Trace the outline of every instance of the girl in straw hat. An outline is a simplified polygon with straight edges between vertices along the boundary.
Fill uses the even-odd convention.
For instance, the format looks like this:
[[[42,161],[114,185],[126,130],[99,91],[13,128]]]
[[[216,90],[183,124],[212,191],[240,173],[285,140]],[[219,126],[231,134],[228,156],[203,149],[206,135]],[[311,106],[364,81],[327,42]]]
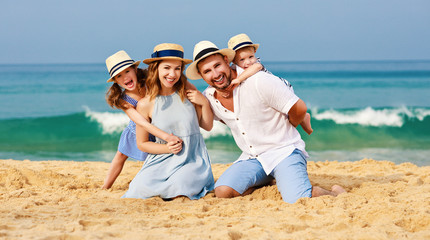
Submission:
[[[137,142],[139,149],[149,153],[147,158],[142,168],[131,182],[128,191],[124,194],[123,198],[147,198],[158,196],[164,199],[169,199],[181,196],[185,196],[191,199],[199,199],[214,188],[214,182],[209,157],[199,126],[206,130],[211,130],[213,122],[213,114],[208,101],[198,90],[186,90],[187,79],[183,73],[184,66],[192,61],[183,58],[183,49],[180,45],[165,43],[156,46],[150,58],[142,61],[149,65],[147,83],[148,89],[147,96],[138,102],[137,111],[144,117],[151,120],[152,124],[165,131],[180,137],[183,141],[182,150],[177,154],[171,154],[169,147],[178,150],[180,146],[174,143],[167,143],[157,137],[155,142],[149,141],[149,133],[143,128],[137,125]]]
[[[146,129],[154,135],[159,137],[167,141],[173,141],[178,142],[182,141],[178,137],[168,134],[152,125],[135,110],[137,102],[145,96],[146,91],[145,82],[147,71],[142,69],[138,68],[140,61],[133,61],[125,51],[119,51],[106,59],[106,65],[111,78],[106,82],[113,82],[106,95],[106,100],[111,107],[123,110],[131,120],[122,133],[118,146],[118,150],[113,159],[102,187],[104,189],[110,188],[120,173],[127,158],[130,157],[141,161],[145,160],[147,153],[141,151],[137,148],[135,131],[136,124]],[[171,149],[171,153],[177,153],[178,149]]]

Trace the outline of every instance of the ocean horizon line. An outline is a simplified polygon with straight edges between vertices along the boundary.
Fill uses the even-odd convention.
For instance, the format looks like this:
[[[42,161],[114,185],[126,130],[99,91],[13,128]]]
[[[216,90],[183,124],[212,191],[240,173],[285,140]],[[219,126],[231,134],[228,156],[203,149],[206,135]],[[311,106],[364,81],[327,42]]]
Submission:
[[[280,63],[289,64],[287,63],[295,64],[299,63],[299,64],[334,63],[338,64],[341,63],[402,63],[425,62],[430,62],[430,59],[385,59],[363,60],[365,59],[357,60],[350,59],[348,60],[264,60],[265,63]],[[60,66],[69,65],[105,65],[105,62],[69,62],[43,63],[37,63],[25,62],[23,63],[0,63],[0,66],[33,66],[38,65],[42,66],[47,65],[62,65]]]

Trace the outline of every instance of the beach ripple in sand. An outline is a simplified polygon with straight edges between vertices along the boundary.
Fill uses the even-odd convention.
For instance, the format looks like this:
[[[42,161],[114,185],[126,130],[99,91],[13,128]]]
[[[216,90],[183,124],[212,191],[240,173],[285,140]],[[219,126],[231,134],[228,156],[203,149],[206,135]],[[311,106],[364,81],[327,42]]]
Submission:
[[[341,184],[349,192],[335,197],[327,196],[311,199],[307,198],[299,199],[294,205],[283,202],[275,185],[257,189],[252,195],[230,199],[217,199],[212,192],[200,200],[191,201],[185,197],[166,202],[159,198],[153,198],[145,200],[120,198],[128,188],[128,184],[139,170],[142,163],[127,161],[123,171],[111,190],[100,190],[109,164],[100,162],[30,161],[0,160],[0,238],[9,239],[179,239],[392,239],[430,239],[430,167],[418,167],[409,163],[397,165],[391,162],[365,159],[355,162],[308,162],[308,169],[311,183],[328,189],[334,184]],[[223,164],[213,164],[214,175],[216,180],[228,166]]]

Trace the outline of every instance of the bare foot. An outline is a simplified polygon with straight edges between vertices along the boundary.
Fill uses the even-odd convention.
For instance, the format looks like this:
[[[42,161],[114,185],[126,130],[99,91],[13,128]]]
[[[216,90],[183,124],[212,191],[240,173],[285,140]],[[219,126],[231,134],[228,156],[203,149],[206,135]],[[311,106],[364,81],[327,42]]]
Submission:
[[[328,190],[327,190],[317,186],[313,186],[312,189],[312,197],[317,197],[325,195],[332,195],[330,190],[329,192]]]
[[[313,131],[313,130],[311,126],[311,118],[309,113],[306,113],[306,114],[303,120],[300,124],[305,132],[309,135],[311,135]]]
[[[336,194],[336,196],[342,193],[346,193],[346,190],[342,187],[338,185],[333,185],[331,189],[332,192]]]
[[[347,192],[341,186],[337,185],[333,185],[331,189],[331,191],[327,190],[317,186],[313,186],[312,189],[312,197],[317,197],[327,195],[333,196],[335,197],[342,193]]]

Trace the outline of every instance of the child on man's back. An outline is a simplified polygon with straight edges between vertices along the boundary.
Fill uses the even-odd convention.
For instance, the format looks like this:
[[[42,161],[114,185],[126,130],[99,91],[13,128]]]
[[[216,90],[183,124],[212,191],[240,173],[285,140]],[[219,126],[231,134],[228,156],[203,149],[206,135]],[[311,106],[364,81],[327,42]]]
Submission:
[[[235,58],[233,59],[233,63],[232,68],[235,68],[237,66],[245,70],[244,72],[238,75],[236,79],[232,80],[232,84],[239,84],[244,81],[251,76],[259,71],[263,71],[273,75],[273,74],[264,67],[261,63],[259,59],[255,55],[256,51],[260,44],[254,44],[249,37],[245,34],[239,34],[229,39],[228,47],[236,52]],[[310,135],[313,131],[310,121],[310,114],[306,113],[304,120],[300,124],[304,131]],[[291,85],[286,79],[280,78],[289,88],[293,91],[293,87]]]

